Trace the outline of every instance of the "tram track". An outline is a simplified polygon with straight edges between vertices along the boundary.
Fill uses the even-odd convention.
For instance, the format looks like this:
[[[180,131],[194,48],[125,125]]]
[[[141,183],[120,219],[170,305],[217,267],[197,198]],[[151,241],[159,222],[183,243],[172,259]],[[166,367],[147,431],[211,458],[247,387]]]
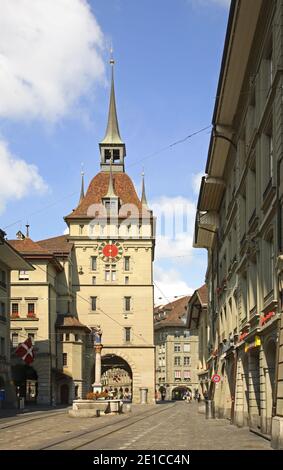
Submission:
[[[84,432],[64,438],[58,439],[32,449],[32,450],[78,450],[92,443],[116,433],[150,417],[163,413],[171,408],[175,407],[175,403],[164,407],[156,411],[148,410],[141,413],[137,416],[130,416],[122,419],[115,423],[111,422],[99,428],[91,428]],[[69,443],[74,440],[73,446],[68,445],[67,449],[63,446],[68,442]],[[86,435],[87,440],[83,439]],[[92,437],[89,436],[92,434]]]

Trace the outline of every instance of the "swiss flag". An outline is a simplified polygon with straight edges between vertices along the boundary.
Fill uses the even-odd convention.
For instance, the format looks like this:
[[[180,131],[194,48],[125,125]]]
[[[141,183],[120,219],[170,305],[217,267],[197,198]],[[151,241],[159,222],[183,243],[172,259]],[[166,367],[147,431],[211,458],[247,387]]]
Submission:
[[[26,364],[29,364],[33,362],[34,360],[35,355],[34,354],[33,346],[31,338],[29,336],[26,341],[20,344],[19,345],[15,351],[18,357],[21,357]]]

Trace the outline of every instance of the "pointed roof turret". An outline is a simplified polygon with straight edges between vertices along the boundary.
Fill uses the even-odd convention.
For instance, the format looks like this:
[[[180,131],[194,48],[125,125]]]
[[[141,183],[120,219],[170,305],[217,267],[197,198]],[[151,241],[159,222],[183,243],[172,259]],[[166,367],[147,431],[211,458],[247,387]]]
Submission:
[[[82,169],[81,174],[81,188],[80,197],[79,204],[80,204],[84,197],[84,172]]]
[[[142,206],[148,209],[148,205],[145,191],[145,186],[144,175],[144,171],[142,174],[142,196],[141,198]]]
[[[116,106],[115,96],[114,79],[114,64],[115,62],[111,54],[110,65],[111,63],[111,89],[109,106],[108,119],[107,127],[104,139],[101,142],[101,144],[123,144],[123,142],[120,135],[117,115]]]
[[[114,61],[111,50],[111,57],[110,62],[112,70],[111,71],[111,87],[109,107],[107,128],[104,139],[99,143],[101,160],[101,170],[105,172],[110,172],[110,162],[113,165],[112,170],[116,173],[120,172],[124,172],[124,159],[126,155],[126,148],[125,144],[122,140],[120,135],[117,115],[115,98],[114,79]]]

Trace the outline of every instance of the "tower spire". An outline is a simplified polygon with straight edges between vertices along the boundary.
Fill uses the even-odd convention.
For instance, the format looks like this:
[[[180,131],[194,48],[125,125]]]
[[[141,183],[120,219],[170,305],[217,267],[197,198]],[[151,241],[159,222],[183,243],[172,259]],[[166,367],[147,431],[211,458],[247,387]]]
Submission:
[[[118,122],[115,97],[114,76],[114,66],[115,62],[112,53],[112,48],[111,51],[110,59],[111,73],[111,86],[109,106],[107,127],[105,135],[103,139],[99,144],[101,157],[101,170],[105,172],[110,172],[110,162],[113,166],[112,168],[113,172],[124,172],[124,159],[126,155],[126,147],[120,136],[119,126]]]
[[[144,174],[144,170],[142,173],[142,195],[141,199],[142,205],[144,208],[148,209],[148,205],[146,196],[145,187]]]
[[[120,134],[119,129],[117,113],[116,106],[115,94],[114,79],[114,65],[115,63],[111,49],[111,54],[109,62],[111,66],[111,88],[109,105],[108,120],[107,127],[104,139],[101,142],[101,144],[123,144]]]
[[[81,187],[80,198],[79,203],[81,203],[81,202],[84,197],[84,175],[83,166],[82,164],[81,177]]]

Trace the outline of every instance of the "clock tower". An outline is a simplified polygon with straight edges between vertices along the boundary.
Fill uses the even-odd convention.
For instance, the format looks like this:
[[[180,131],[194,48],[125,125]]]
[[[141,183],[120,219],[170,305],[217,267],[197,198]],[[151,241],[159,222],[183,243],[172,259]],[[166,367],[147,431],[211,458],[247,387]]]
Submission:
[[[111,86],[108,119],[105,136],[99,144],[100,156],[100,170],[90,182],[86,194],[82,191],[78,206],[65,219],[69,229],[68,241],[74,244],[74,255],[71,274],[74,297],[72,314],[77,316],[80,322],[90,328],[100,328],[102,332],[101,343],[101,383],[104,390],[109,390],[118,398],[131,398],[136,403],[144,402],[153,403],[155,399],[155,372],[153,325],[153,285],[152,268],[154,257],[155,234],[154,229],[154,217],[147,203],[143,177],[142,194],[139,198],[131,178],[125,172],[126,147],[120,136],[116,107],[114,83],[114,60],[111,58]],[[82,394],[89,392],[96,376],[93,349],[89,343],[85,348]]]

